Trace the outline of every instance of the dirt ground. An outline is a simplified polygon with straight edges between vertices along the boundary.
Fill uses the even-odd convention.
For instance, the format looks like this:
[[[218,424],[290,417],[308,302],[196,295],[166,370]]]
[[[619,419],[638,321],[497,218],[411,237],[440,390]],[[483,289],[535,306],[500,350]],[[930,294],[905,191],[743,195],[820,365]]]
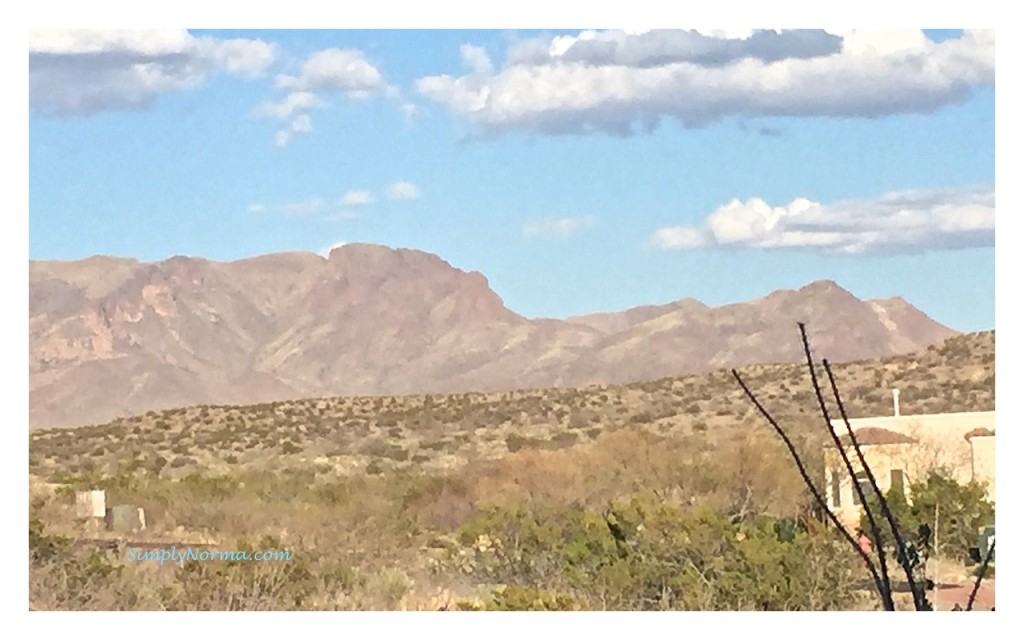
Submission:
[[[955,585],[943,585],[933,594],[929,592],[929,596],[935,609],[939,611],[947,611],[952,609],[958,604],[965,609],[975,583],[971,581]],[[995,605],[995,579],[987,579],[982,581],[972,609],[978,611],[990,611]]]

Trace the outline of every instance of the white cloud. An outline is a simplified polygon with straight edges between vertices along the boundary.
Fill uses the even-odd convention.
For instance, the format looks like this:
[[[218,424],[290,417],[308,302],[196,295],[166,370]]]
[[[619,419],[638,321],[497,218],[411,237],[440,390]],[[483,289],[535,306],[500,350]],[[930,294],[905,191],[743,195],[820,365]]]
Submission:
[[[415,87],[423,95],[470,119],[487,132],[522,129],[553,133],[602,131],[619,135],[633,134],[637,126],[650,131],[662,118],[672,118],[688,126],[703,126],[726,117],[789,116],[874,117],[900,113],[930,112],[945,105],[965,100],[976,86],[994,83],[994,34],[990,31],[971,31],[936,44],[919,31],[876,31],[854,30],[837,33],[815,30],[726,33],[654,30],[638,33],[619,31],[583,32],[576,36],[526,40],[510,47],[503,69],[485,73],[479,53],[463,47],[463,57],[472,72],[461,76],[439,75],[420,78]]]
[[[833,253],[859,254],[877,252],[882,253],[992,246],[994,242],[995,210],[994,190],[990,187],[925,191],[910,191],[886,194],[877,199],[845,200],[823,205],[800,197],[783,206],[771,206],[760,198],[734,199],[711,213],[700,226],[681,226],[659,229],[649,238],[652,246],[665,249],[724,248],[792,249],[810,249]]]
[[[369,191],[361,190],[351,190],[336,200],[329,201],[321,197],[317,196],[301,200],[270,205],[260,203],[248,205],[248,212],[255,213],[274,212],[288,216],[299,217],[316,216],[321,219],[331,221],[350,220],[360,218],[359,214],[354,208],[366,206],[376,201]],[[289,134],[288,130],[282,133]]]
[[[142,55],[160,55],[177,53],[187,48],[195,39],[185,30],[108,30],[86,29],[67,29],[65,30],[38,30],[30,32],[29,39],[30,53],[40,53],[62,55],[93,54],[119,52]]]
[[[691,249],[704,247],[709,244],[708,234],[704,229],[689,227],[669,227],[657,230],[652,236],[651,243],[658,248],[671,249]]]
[[[281,75],[277,77],[276,87],[292,91],[314,92],[319,91],[341,91],[352,97],[359,98],[385,88],[384,82],[378,69],[367,60],[362,52],[354,49],[325,49],[314,53],[304,62],[298,76]]]
[[[416,117],[418,113],[418,109],[416,105],[412,103],[403,103],[401,106],[401,110],[404,118],[406,122],[410,122]]]
[[[297,75],[280,75],[276,78],[275,87],[286,92],[279,101],[265,103],[256,110],[259,115],[289,121],[289,124],[275,133],[275,145],[282,148],[288,145],[296,133],[308,133],[312,131],[310,112],[326,105],[320,94],[331,92],[339,92],[352,100],[365,100],[377,94],[388,94],[394,89],[385,84],[379,70],[367,60],[362,52],[357,50],[332,48],[318,51],[310,55],[303,63]]]
[[[353,190],[346,193],[341,199],[339,203],[342,206],[356,206],[367,205],[373,203],[374,199],[369,191],[361,190]]]
[[[386,192],[389,199],[396,200],[410,200],[418,198],[420,194],[418,187],[414,184],[407,181],[399,181],[388,186]]]
[[[214,40],[210,38],[200,38],[198,42],[199,48],[207,57],[232,74],[248,77],[259,77],[274,62],[275,54],[273,45],[257,40],[234,39],[226,40]]]
[[[493,65],[485,50],[481,47],[465,44],[460,47],[460,52],[463,62],[473,73],[482,74],[490,74],[493,70]]]
[[[567,237],[594,225],[595,221],[592,216],[581,216],[583,217],[551,218],[527,222],[522,229],[522,234],[527,237]]]
[[[293,119],[290,125],[292,131],[296,133],[309,134],[312,130],[311,120],[309,114],[302,114]]]
[[[274,138],[274,143],[277,148],[284,148],[289,144],[293,136],[292,132],[286,129],[275,131]]]
[[[266,102],[257,109],[258,115],[284,120],[288,120],[297,112],[307,112],[320,106],[322,102],[316,95],[310,92],[299,91],[288,94],[278,102]]]
[[[110,110],[138,110],[150,107],[161,93],[198,87],[214,72],[221,71],[246,77],[258,76],[274,61],[275,46],[261,40],[196,37],[183,30],[48,30],[31,32],[29,42],[29,93],[31,110],[42,115],[61,117],[83,117]]]

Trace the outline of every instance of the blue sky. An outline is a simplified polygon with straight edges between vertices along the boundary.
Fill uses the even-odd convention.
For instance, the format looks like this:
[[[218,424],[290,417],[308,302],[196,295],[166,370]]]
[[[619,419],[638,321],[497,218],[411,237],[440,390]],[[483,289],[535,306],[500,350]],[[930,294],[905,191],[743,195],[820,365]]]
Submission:
[[[510,308],[527,316],[564,316],[695,297],[711,305],[739,301],[828,277],[863,298],[901,295],[943,323],[967,332],[995,325],[994,196],[995,168],[994,46],[992,32],[859,32],[493,31],[349,31],[35,32],[30,39],[29,254],[32,259],[76,259],[99,253],[157,260],[180,254],[227,260],[278,251],[323,251],[340,242],[369,242],[431,251],[462,269],[482,271]]]

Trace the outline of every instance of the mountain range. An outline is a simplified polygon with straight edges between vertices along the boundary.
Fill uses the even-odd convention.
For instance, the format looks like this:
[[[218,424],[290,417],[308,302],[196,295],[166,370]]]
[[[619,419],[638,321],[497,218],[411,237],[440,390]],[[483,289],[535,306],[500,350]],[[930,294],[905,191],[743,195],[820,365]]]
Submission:
[[[806,322],[817,355],[838,361],[880,357],[913,351],[956,334],[901,298],[861,300],[832,281],[815,281],[797,290],[778,290],[754,301],[710,307],[690,297],[667,304],[560,319],[528,319],[508,309],[480,272],[464,272],[428,252],[364,244],[346,244],[324,256],[301,252],[271,254],[225,263],[179,256],[159,262],[97,256],[79,261],[30,261],[30,427],[77,426],[157,409],[196,404],[244,404],[313,396],[439,393],[629,382],[763,362],[789,362],[803,358],[795,322]]]

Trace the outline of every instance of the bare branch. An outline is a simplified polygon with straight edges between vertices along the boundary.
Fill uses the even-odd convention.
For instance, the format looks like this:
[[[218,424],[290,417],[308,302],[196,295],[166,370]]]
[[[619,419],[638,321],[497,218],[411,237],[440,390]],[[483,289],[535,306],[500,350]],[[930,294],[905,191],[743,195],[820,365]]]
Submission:
[[[868,503],[862,488],[857,480],[853,466],[838,436],[832,426],[830,417],[816,373],[804,323],[798,323],[807,364],[810,374],[812,384],[826,428],[844,464],[854,488],[862,504],[866,507]],[[869,523],[875,543],[875,547],[879,560],[881,579],[883,590],[880,594],[887,609],[891,611],[895,608],[891,593],[891,583],[889,578],[883,545],[879,528],[871,511],[866,508]],[[884,502],[884,497],[872,481],[880,500]],[[911,587],[915,594],[915,605],[919,601],[912,581]],[[861,464],[866,468],[866,464],[861,454]],[[860,455],[859,447],[855,446]]]
[[[904,541],[896,521],[870,467],[867,463],[853,430],[839,392],[835,377],[826,358],[823,363],[840,413],[853,447],[874,491],[878,498],[880,508],[891,529],[897,548],[901,550],[905,548]],[[931,608],[922,589],[919,589],[913,577],[913,570],[905,553],[897,552],[897,560],[905,571],[917,610],[927,610]],[[862,503],[873,527],[875,527],[872,513],[862,495]],[[878,535],[877,529],[873,534]]]
[[[861,557],[873,578],[880,595],[885,593],[884,586],[871,558],[861,549],[859,544],[845,528],[831,510],[811,479],[792,441],[778,423],[763,406],[742,379],[737,370],[733,369],[732,373],[746,395],[783,440],[789,451],[805,484],[808,488],[818,505],[822,508],[831,522]],[[892,610],[886,602],[883,595],[883,603],[888,610]]]
[[[969,598],[966,609],[968,611],[972,610],[976,597],[981,585],[981,583],[991,560],[994,556],[995,542],[994,539],[988,550],[981,566],[972,591]]]

